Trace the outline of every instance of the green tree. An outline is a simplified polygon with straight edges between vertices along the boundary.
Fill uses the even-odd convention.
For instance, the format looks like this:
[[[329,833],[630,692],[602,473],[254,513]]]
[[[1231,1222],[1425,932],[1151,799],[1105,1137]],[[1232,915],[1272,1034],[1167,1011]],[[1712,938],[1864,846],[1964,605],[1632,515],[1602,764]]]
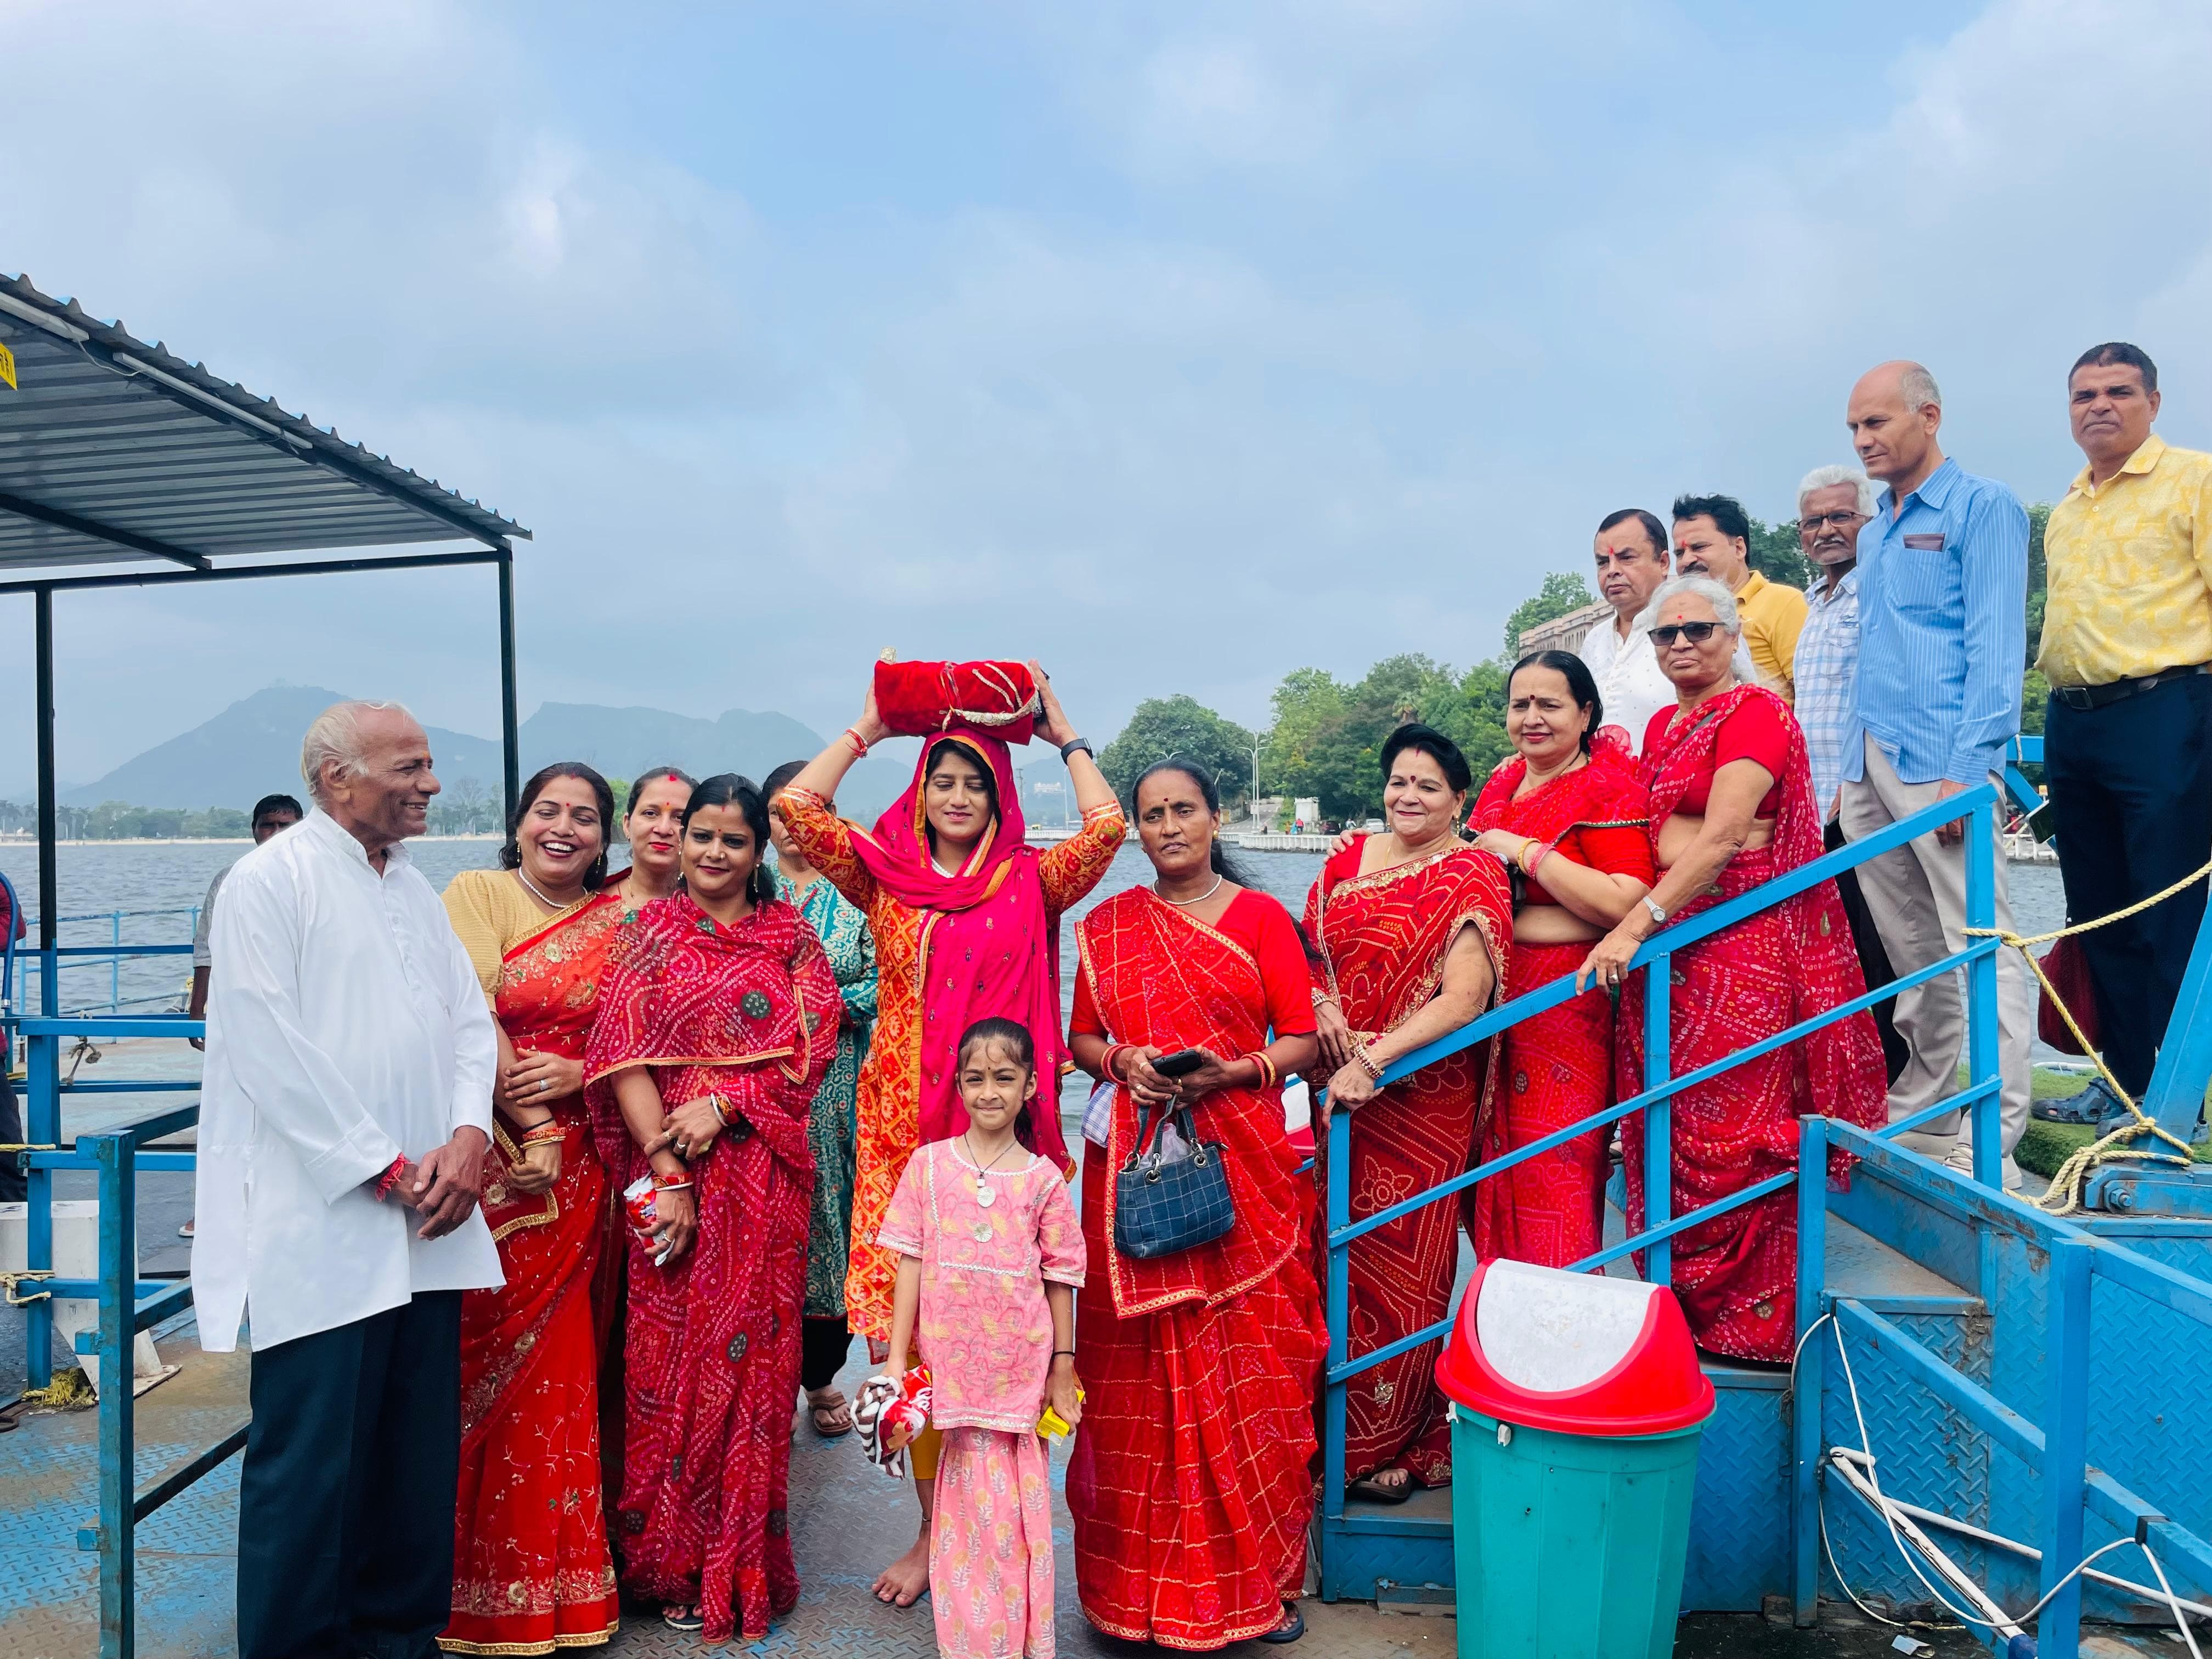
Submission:
[[[1409,716],[1437,723],[1451,717],[1459,696],[1459,679],[1452,670],[1423,655],[1406,654],[1377,662],[1356,685],[1345,686],[1321,670],[1302,670],[1287,678],[1274,696],[1277,721],[1273,743],[1263,760],[1263,777],[1287,795],[1318,798],[1324,820],[1360,822],[1381,811],[1380,750],[1388,733]]]
[[[1523,601],[1510,616],[1505,625],[1504,659],[1509,664],[1521,656],[1520,639],[1525,632],[1594,603],[1594,596],[1581,573],[1548,572],[1538,593]]]
[[[1771,581],[1803,590],[1810,585],[1814,574],[1802,553],[1797,521],[1794,520],[1769,526],[1753,517],[1749,520],[1751,533],[1747,544],[1749,566]]]
[[[1179,694],[1141,702],[1123,730],[1099,757],[1100,768],[1125,805],[1133,811],[1131,792],[1136,777],[1154,763],[1174,757],[1205,767],[1226,801],[1249,797],[1252,767],[1253,734],[1188,696]]]

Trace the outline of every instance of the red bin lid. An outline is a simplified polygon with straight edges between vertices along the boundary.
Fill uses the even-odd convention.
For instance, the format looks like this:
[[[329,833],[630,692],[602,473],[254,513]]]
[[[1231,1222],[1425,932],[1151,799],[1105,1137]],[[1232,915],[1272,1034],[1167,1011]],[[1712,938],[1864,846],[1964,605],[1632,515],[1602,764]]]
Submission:
[[[1664,1287],[1496,1259],[1479,1264],[1464,1295],[1455,1328],[1436,1366],[1438,1387],[1459,1405],[1511,1425],[1584,1435],[1620,1437],[1660,1434],[1693,1426],[1712,1413],[1716,1399],[1675,1297]]]

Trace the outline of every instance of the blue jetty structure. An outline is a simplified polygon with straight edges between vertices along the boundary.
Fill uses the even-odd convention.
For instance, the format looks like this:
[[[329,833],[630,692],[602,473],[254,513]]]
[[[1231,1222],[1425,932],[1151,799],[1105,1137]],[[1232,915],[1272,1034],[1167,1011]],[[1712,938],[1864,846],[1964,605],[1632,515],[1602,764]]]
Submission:
[[[1943,1601],[2002,1654],[2073,1655],[2083,1617],[2149,1625],[2212,1619],[2212,1491],[2200,1449],[2212,1388],[2212,1170],[2142,1158],[2100,1164],[2063,1218],[2002,1190],[1996,938],[1984,933],[1950,957],[1705,1068],[1672,1075],[1667,996],[1647,998],[1645,1088],[1632,1099],[1355,1224],[1349,1216],[1347,1117],[1331,1123],[1323,1495],[1313,1541],[1322,1601],[1449,1602],[1454,1567],[1448,1493],[1381,1507],[1344,1498],[1345,1389],[1369,1366],[1445,1333],[1449,1321],[1353,1361],[1344,1342],[1347,1250],[1363,1233],[1579,1134],[1643,1110],[1653,1212],[1642,1234],[1614,1238],[1581,1267],[1669,1279],[1669,1240],[1718,1212],[1796,1186],[1800,1358],[1793,1370],[1707,1360],[1720,1403],[1704,1435],[1683,1607],[1814,1624],[1824,1600],[1897,1607]],[[60,589],[482,562],[497,566],[508,801],[515,781],[512,524],[16,280],[0,278],[0,337],[15,356],[21,390],[0,393],[0,566],[49,573],[0,583],[36,604],[41,875],[35,948],[0,945],[0,1022],[28,1041],[27,1147],[5,1152],[29,1172],[29,1271],[8,1286],[27,1329],[29,1384],[47,1382],[52,1297],[96,1300],[99,1322],[77,1343],[103,1370],[95,1436],[62,1416],[32,1419],[0,1444],[0,1651],[32,1651],[10,1632],[57,1628],[52,1600],[90,1592],[15,1514],[81,1516],[75,1545],[97,1562],[98,1651],[106,1659],[136,1653],[141,1598],[161,1608],[146,1630],[164,1652],[223,1651],[229,1613],[222,1509],[205,1496],[245,1435],[244,1366],[211,1356],[179,1406],[148,1397],[166,1424],[159,1446],[141,1447],[130,1375],[134,1336],[190,1311],[191,1285],[137,1275],[137,1176],[191,1168],[192,1153],[155,1145],[196,1122],[191,1080],[92,1082],[64,1078],[64,1051],[84,1041],[201,1034],[180,1017],[62,1012],[62,969],[186,945],[59,945],[54,871],[52,596]],[[1956,1095],[1877,1133],[1820,1117],[1802,1121],[1800,1167],[1686,1216],[1666,1214],[1672,1096],[1920,980],[1954,972],[1967,981],[1967,1068]],[[2000,791],[1984,784],[1653,938],[1634,965],[1663,984],[1672,953],[1946,822],[1968,819],[1968,916],[1991,927]],[[912,1522],[851,1459],[800,1443],[793,1515],[803,1561],[901,1545]],[[781,1652],[929,1651],[928,1620],[879,1609],[860,1574],[811,1565],[807,1598],[768,1645]],[[2144,1109],[2185,1141],[2212,1079],[2212,928],[2200,936]],[[99,1187],[99,1273],[88,1279],[52,1276],[53,1177],[89,1171]],[[212,1565],[192,1583],[138,1573],[137,1530],[165,1508]],[[103,1093],[177,1095],[171,1109],[62,1144],[68,1097]],[[1565,981],[1521,997],[1389,1069],[1395,1078],[1561,1003]],[[1894,1145],[1894,1134],[1958,1107],[1972,1121],[1971,1177]],[[251,563],[243,556],[453,538],[479,544],[464,552]],[[1313,1632],[1329,1653],[1402,1644],[1344,1636],[1321,1606]],[[1829,1193],[1823,1174],[1832,1146],[1858,1159],[1848,1193]],[[626,1624],[618,1650],[667,1646],[656,1620]],[[2033,798],[2016,768],[2039,761],[2039,739],[2015,744],[2013,792]],[[52,568],[120,561],[128,570],[56,576]],[[1081,1634],[1062,1571],[1063,1640]],[[212,1437],[179,1443],[178,1421],[212,1424]],[[1573,1596],[1577,1586],[1542,1584],[1531,1595]]]

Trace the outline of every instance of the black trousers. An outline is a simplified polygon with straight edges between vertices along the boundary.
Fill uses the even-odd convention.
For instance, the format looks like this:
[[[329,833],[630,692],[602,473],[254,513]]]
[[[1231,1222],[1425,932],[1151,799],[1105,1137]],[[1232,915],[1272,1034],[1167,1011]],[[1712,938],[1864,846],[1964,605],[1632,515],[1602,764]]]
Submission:
[[[2045,764],[2069,925],[2112,913],[2182,878],[2212,856],[2212,676],[2194,674],[2094,710],[2076,710],[2052,696],[2046,720]],[[2079,936],[2093,979],[2105,1061],[2122,1087],[2139,1100],[2148,1086],[2206,906],[2206,887],[2201,883],[2136,917]]]
[[[19,1102],[6,1073],[8,1057],[3,1048],[0,1048],[0,1144],[21,1144],[27,1140]],[[24,1201],[27,1195],[27,1177],[17,1166],[15,1153],[0,1153],[0,1202]]]
[[[252,1353],[251,1378],[252,1425],[241,1474],[237,1584],[240,1659],[430,1659],[450,1616],[459,1455],[460,1291],[419,1292],[407,1305]]]
[[[808,1316],[802,1321],[802,1388],[810,1392],[830,1387],[849,1353],[850,1336],[846,1319],[842,1316],[831,1318]]]
[[[1891,981],[1895,975],[1877,927],[1861,892],[1856,871],[1845,871],[1835,882],[1848,921],[1866,986],[1869,990]],[[1896,999],[1891,996],[1875,1005],[1872,1009],[1884,1054],[1887,1082],[1893,1085],[1910,1059],[1910,1047],[1893,1027]],[[1825,829],[1824,850],[1835,851],[1847,843],[1838,823],[1832,820]]]

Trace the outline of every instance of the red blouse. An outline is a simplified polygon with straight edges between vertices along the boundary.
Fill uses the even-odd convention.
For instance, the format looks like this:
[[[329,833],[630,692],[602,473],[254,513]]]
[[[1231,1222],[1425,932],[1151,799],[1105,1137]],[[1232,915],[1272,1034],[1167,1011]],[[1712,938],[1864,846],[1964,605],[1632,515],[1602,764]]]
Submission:
[[[1783,707],[1774,699],[1751,697],[1724,717],[1716,738],[1712,769],[1688,787],[1673,811],[1701,817],[1708,809],[1712,777],[1720,768],[1735,760],[1747,759],[1758,763],[1776,781],[1757,806],[1755,817],[1770,820],[1778,814],[1790,742]],[[1656,714],[1647,728],[1641,753],[1650,757],[1662,748],[1668,729],[1680,711],[1669,707]]]
[[[1213,928],[1246,950],[1258,964],[1267,999],[1268,1022],[1275,1039],[1315,1033],[1316,1026],[1312,1007],[1308,960],[1296,926],[1283,904],[1267,895],[1247,888],[1238,892]],[[1086,963],[1078,971],[1071,1019],[1071,1035],[1110,1036],[1097,1012]]]
[[[1547,857],[1561,856],[1569,861],[1607,874],[1627,876],[1650,885],[1656,879],[1649,837],[1644,825],[1640,822],[1623,826],[1577,825],[1560,837]],[[1557,905],[1560,902],[1535,878],[1524,878],[1523,905]],[[1544,868],[1544,859],[1536,860],[1539,872]]]

